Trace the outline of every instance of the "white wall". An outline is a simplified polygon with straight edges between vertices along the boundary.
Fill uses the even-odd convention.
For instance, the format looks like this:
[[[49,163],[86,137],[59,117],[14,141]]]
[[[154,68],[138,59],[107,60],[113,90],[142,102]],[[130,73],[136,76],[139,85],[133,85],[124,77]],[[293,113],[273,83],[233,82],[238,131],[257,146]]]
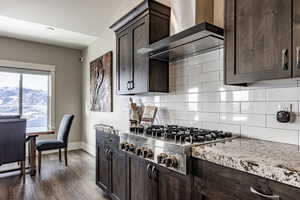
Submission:
[[[79,142],[81,133],[81,95],[81,82],[82,78],[81,71],[81,64],[78,60],[82,53],[78,50],[75,50],[53,46],[30,42],[0,37],[0,59],[41,64],[56,65],[55,78],[55,114],[56,128],[57,130],[62,116],[65,114],[71,113],[75,114],[75,119],[71,131],[70,138],[70,142]]]

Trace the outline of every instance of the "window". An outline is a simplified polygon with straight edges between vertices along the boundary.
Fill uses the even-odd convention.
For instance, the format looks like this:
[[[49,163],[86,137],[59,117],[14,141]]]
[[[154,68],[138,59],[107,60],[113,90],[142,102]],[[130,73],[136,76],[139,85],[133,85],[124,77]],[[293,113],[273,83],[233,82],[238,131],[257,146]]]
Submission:
[[[22,117],[27,119],[27,129],[32,131],[36,131],[46,129],[52,126],[51,121],[51,99],[52,95],[51,86],[52,76],[51,72],[47,71],[28,70],[22,69],[0,67],[0,115],[21,115]]]
[[[12,73],[0,72],[0,115],[18,115],[19,113],[19,87],[20,77],[18,74]]]

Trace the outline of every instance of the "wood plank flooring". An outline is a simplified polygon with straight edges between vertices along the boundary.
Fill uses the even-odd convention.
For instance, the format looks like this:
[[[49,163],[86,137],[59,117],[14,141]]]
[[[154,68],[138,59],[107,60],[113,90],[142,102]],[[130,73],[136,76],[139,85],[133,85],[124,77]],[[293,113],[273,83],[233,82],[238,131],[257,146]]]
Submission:
[[[72,151],[68,153],[68,167],[64,167],[64,162],[59,162],[58,154],[52,154],[44,155],[42,161],[42,167],[41,174],[37,173],[36,177],[31,177],[30,174],[26,175],[26,180],[24,185],[22,178],[18,174],[18,172],[9,174],[4,174],[0,175],[0,200],[109,200],[99,187],[96,186],[95,181],[95,158],[83,151],[79,150],[77,151]],[[0,169],[1,170],[6,166],[1,166]]]

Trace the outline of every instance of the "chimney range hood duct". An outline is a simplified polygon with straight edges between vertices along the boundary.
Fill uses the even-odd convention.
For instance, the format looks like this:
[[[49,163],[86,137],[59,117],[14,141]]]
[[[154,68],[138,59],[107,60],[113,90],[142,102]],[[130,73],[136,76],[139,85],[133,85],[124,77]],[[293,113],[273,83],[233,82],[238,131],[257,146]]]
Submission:
[[[141,55],[145,55],[152,59],[155,59],[169,62],[182,59],[187,57],[204,53],[218,49],[223,48],[224,30],[221,28],[206,22],[203,22],[176,34],[169,37],[163,39],[148,46],[144,48],[139,49],[138,52]]]

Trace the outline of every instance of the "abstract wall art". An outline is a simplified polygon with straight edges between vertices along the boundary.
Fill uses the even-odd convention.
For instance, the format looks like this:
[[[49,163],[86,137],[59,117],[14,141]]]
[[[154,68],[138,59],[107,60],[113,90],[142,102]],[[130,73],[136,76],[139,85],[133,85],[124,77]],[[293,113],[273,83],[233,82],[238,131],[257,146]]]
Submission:
[[[112,61],[113,63],[112,56],[112,51],[111,51],[91,62],[90,63],[90,85],[91,107],[91,111],[100,112],[112,112]]]

